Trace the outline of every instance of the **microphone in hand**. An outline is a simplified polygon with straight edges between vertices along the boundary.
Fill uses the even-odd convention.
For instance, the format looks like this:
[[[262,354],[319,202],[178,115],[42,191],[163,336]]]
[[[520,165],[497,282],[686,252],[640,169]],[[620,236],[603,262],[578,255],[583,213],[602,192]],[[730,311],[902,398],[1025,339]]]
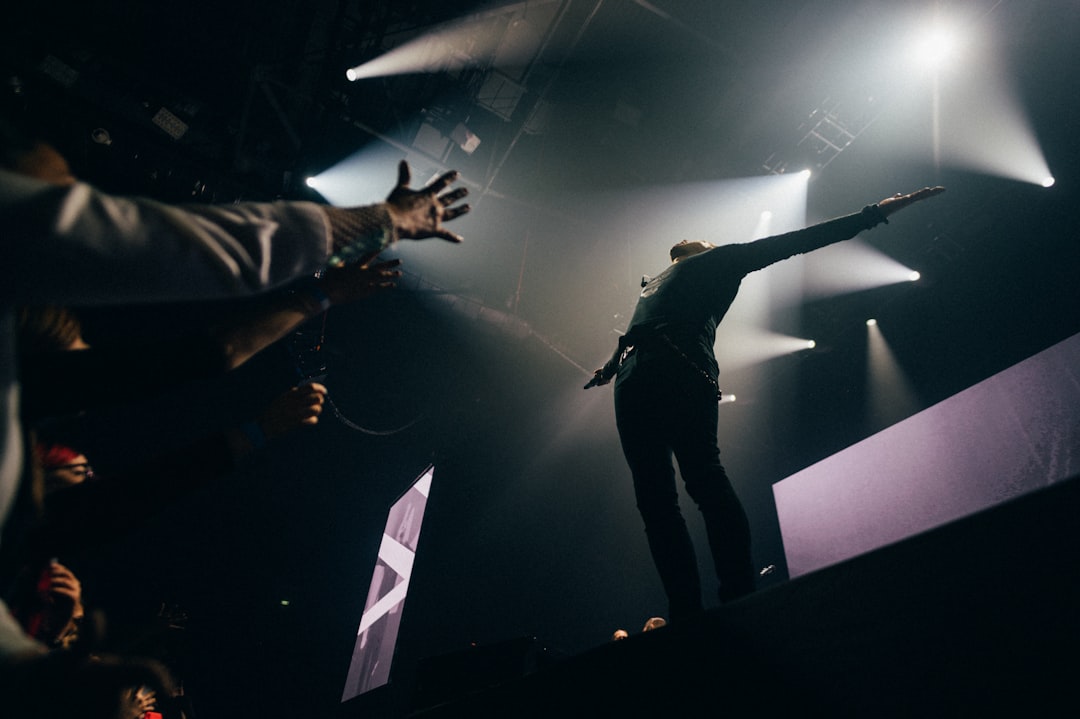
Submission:
[[[605,378],[602,369],[598,369],[594,373],[593,377],[584,385],[583,389],[588,389],[597,386],[605,385],[609,382],[609,378]]]

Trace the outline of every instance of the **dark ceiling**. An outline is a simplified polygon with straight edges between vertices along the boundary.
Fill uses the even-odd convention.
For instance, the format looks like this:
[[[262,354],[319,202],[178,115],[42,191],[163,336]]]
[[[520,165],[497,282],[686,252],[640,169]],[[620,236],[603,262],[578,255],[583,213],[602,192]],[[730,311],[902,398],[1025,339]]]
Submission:
[[[520,3],[311,1],[285,0],[59,3],[42,0],[16,10],[4,30],[5,101],[66,153],[78,174],[106,189],[176,201],[316,199],[302,179],[370,147],[409,160],[419,181],[448,168],[460,169],[475,210],[456,224],[466,244],[399,247],[408,272],[398,292],[328,314],[323,356],[338,408],[354,423],[396,434],[371,436],[331,419],[241,471],[241,479],[169,512],[129,545],[86,563],[105,578],[84,583],[127,612],[119,587],[136,582],[144,600],[177,601],[192,615],[184,642],[172,653],[209,715],[258,708],[274,717],[334,706],[387,504],[428,462],[435,461],[434,515],[426,527],[400,655],[403,664],[478,643],[534,634],[560,651],[576,652],[663,610],[613,429],[609,394],[579,392],[589,370],[606,357],[631,308],[641,274],[657,270],[686,226],[706,223],[713,206],[682,189],[815,166],[808,197],[808,222],[853,211],[892,192],[943,183],[949,191],[869,235],[867,243],[924,274],[920,283],[809,301],[773,314],[774,330],[818,340],[819,350],[725,375],[730,390],[750,401],[723,407],[720,446],[754,525],[758,561],[785,570],[770,484],[1080,331],[1080,242],[1076,228],[1080,6],[1065,0],[1035,3],[976,0],[917,4],[867,1],[742,3],[701,0],[534,0]],[[932,151],[929,99],[905,94],[919,73],[908,58],[885,54],[917,15],[938,9],[980,34],[1009,79],[1058,183],[1048,189],[939,162]],[[465,68],[348,83],[343,71],[444,23],[467,16],[522,56],[504,65],[478,40],[452,48],[469,59]],[[294,346],[277,348],[224,382],[166,399],[169,414],[199,427],[244,415],[296,375]],[[866,371],[865,317],[878,316],[915,398],[888,417],[868,417],[862,378]],[[87,312],[105,342],[191,322],[208,308],[128,308],[118,321]],[[131,413],[124,410],[89,431],[106,465],[161,434],[140,421],[116,442]],[[837,153],[806,139],[824,112],[848,129],[850,144]],[[670,237],[634,238],[621,219],[642,214],[670,228]],[[447,137],[459,122],[481,139],[471,154]],[[1000,120],[991,109],[973,106],[964,111],[991,128]],[[163,109],[185,129],[177,138],[155,121]],[[978,71],[965,68],[951,80],[961,86]],[[389,191],[394,171],[380,164]],[[92,139],[102,127],[112,144]]]

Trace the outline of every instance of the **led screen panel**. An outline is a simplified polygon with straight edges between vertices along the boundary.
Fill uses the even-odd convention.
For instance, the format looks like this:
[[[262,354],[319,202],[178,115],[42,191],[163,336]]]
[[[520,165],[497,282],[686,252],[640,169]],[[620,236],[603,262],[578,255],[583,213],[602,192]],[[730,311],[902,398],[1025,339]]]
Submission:
[[[359,627],[342,698],[342,703],[388,683],[402,612],[408,590],[421,527],[435,467],[429,466],[390,507]]]

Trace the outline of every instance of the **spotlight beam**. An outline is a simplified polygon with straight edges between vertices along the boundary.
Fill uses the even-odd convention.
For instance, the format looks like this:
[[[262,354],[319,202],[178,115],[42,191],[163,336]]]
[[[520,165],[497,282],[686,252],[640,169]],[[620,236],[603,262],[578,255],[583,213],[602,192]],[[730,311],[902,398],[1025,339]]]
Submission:
[[[450,72],[485,63],[497,57],[500,63],[506,65],[525,64],[533,55],[536,49],[528,44],[503,43],[506,32],[505,23],[501,19],[527,11],[529,3],[523,2],[472,15],[440,25],[433,30],[411,40],[369,61],[347,69],[345,73],[347,79],[353,82],[378,77],[415,73]],[[468,52],[462,52],[459,48],[469,48]]]

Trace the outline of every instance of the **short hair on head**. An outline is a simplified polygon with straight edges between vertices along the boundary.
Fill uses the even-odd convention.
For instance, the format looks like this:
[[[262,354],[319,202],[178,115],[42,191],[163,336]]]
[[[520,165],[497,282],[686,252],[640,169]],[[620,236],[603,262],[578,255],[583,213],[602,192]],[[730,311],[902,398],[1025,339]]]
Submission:
[[[684,240],[672,246],[669,252],[669,255],[672,262],[685,257],[701,253],[703,250],[698,248],[712,249],[713,245],[707,241],[701,240]]]

